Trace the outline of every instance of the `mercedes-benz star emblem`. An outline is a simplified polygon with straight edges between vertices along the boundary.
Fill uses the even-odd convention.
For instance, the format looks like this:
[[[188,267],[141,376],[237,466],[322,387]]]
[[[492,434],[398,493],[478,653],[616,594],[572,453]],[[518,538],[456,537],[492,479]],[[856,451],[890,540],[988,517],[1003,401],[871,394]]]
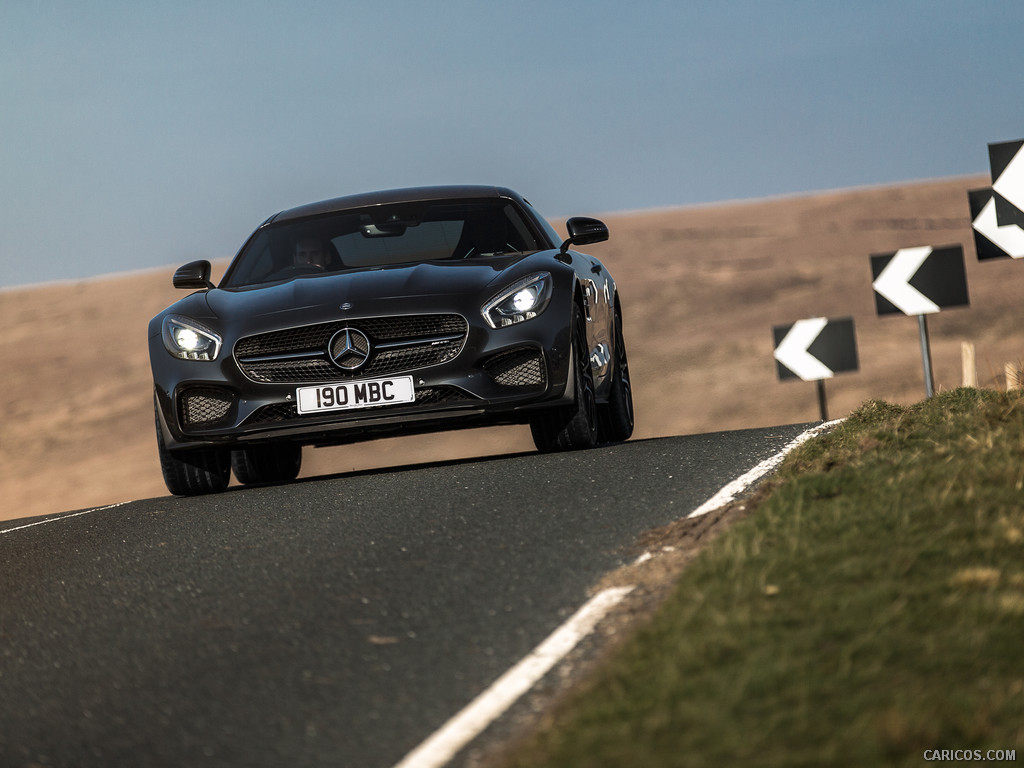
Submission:
[[[371,349],[368,337],[362,332],[356,329],[346,327],[340,330],[331,338],[328,348],[328,354],[335,365],[344,370],[351,371],[357,370],[365,364],[369,358]]]

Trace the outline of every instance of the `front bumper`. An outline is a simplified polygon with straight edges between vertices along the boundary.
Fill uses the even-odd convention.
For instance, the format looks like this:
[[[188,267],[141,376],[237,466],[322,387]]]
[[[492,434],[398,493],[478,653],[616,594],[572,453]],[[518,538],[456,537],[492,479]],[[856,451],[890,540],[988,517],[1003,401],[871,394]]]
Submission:
[[[394,435],[411,434],[488,425],[525,423],[531,412],[571,402],[568,322],[551,306],[542,316],[520,324],[496,330],[467,317],[468,328],[463,346],[453,358],[438,364],[387,372],[387,376],[412,375],[416,396],[415,403],[377,406],[353,410],[300,415],[296,407],[296,390],[302,386],[325,383],[323,379],[280,382],[256,381],[242,371],[230,345],[216,362],[177,360],[167,353],[159,337],[149,339],[159,426],[166,446],[173,450],[217,446],[240,447],[272,441],[289,441],[309,445],[335,445]],[[339,372],[338,381],[354,379]],[[346,321],[357,328],[360,320]]]

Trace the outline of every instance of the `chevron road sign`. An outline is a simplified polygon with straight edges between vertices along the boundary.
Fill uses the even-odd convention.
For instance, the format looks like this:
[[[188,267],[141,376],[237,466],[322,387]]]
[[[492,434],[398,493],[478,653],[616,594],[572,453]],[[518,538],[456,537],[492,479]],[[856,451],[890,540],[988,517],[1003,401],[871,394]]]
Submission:
[[[962,245],[934,248],[929,246],[901,249],[893,253],[871,255],[871,263],[877,315],[902,313],[910,316],[938,313],[941,308],[968,305],[969,303]]]
[[[834,319],[812,318],[798,321],[792,325],[776,326],[772,329],[775,349],[774,354],[779,380],[798,379],[805,381],[814,381],[831,378],[837,373],[858,370],[858,361],[853,318]]]
[[[968,191],[976,253],[979,260],[1003,258],[1024,258],[1024,140],[1019,140],[988,145],[993,185],[989,188]]]
[[[1024,226],[1024,140],[988,144],[997,221],[1000,226],[1015,224]]]
[[[1024,257],[1024,228],[1015,223],[999,225],[996,210],[995,194],[991,188],[982,188],[968,192],[976,251],[978,260],[1006,258],[1020,259]]]
[[[926,315],[936,313],[945,307],[969,305],[963,249],[959,244],[937,248],[926,246],[900,249],[894,253],[871,255],[871,263],[877,315],[902,314],[917,316],[927,397],[934,395],[934,382]]]
[[[774,356],[779,380],[796,379],[816,382],[821,421],[828,421],[828,411],[824,380],[833,377],[835,373],[859,370],[853,318],[829,319],[820,317],[801,320],[789,325],[773,327]]]

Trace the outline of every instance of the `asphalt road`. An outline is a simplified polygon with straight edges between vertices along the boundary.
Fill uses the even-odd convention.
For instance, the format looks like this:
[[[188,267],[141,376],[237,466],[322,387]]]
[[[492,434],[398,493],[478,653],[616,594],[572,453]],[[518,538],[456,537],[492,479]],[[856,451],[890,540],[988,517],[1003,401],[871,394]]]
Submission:
[[[37,519],[0,522],[0,766],[313,766],[385,768],[394,764],[533,648],[587,600],[587,591],[602,575],[636,557],[629,547],[641,532],[687,515],[726,483],[777,451],[805,428],[798,426],[638,441],[571,454],[527,454],[316,478],[282,486],[231,490],[215,497],[148,499],[26,527]]]

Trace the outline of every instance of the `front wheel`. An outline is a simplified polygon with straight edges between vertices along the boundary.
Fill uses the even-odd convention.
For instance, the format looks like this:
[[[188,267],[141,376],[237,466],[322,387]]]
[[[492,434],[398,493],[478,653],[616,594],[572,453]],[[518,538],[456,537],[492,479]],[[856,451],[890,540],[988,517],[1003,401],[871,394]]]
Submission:
[[[171,451],[165,446],[158,413],[156,419],[156,428],[159,456],[164,482],[170,493],[182,496],[198,495],[222,492],[229,485],[231,465],[228,450],[219,448],[182,451]]]
[[[607,404],[602,407],[599,438],[600,442],[621,442],[629,439],[634,429],[634,415],[630,376],[625,344],[622,331],[621,307],[616,306],[614,321],[615,365]]]
[[[542,452],[564,451],[590,448],[597,444],[597,406],[595,389],[586,336],[586,322],[579,306],[574,304],[572,330],[572,359],[575,397],[573,405],[552,409],[534,416],[530,421],[531,431],[537,449]]]

